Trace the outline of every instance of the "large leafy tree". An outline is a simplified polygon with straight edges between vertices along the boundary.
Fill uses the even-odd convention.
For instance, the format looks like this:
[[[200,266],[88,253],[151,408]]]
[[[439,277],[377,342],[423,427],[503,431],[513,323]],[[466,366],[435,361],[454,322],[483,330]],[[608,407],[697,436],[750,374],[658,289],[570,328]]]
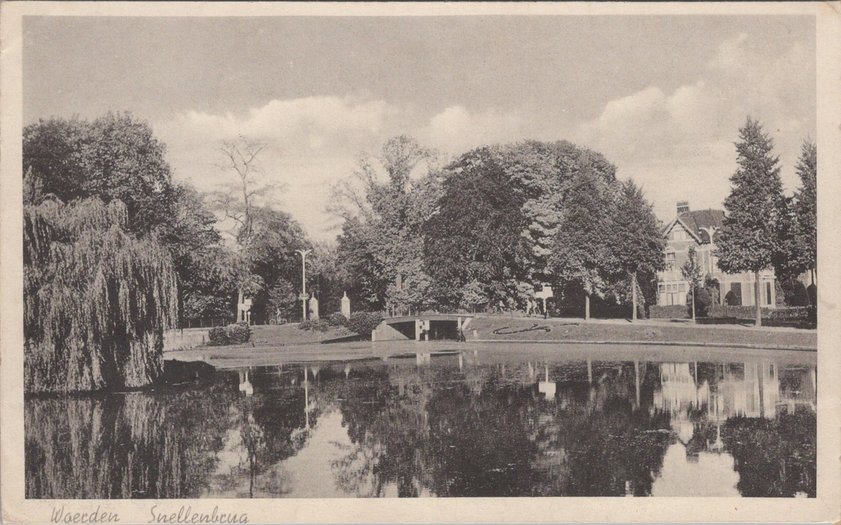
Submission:
[[[759,272],[771,266],[778,247],[780,227],[784,219],[784,200],[777,156],[773,154],[773,142],[758,121],[748,117],[744,126],[739,130],[740,140],[736,145],[738,168],[731,178],[731,192],[724,202],[725,216],[718,244],[719,268],[728,273],[751,272],[755,275],[754,298],[756,313],[756,325],[761,326],[760,289]]]
[[[816,148],[813,142],[804,141],[796,168],[801,183],[793,196],[784,198],[782,218],[778,232],[778,245],[773,261],[776,276],[784,291],[787,303],[793,305],[808,304],[808,294],[798,277],[805,272],[810,272],[812,283],[816,280],[817,219],[816,198]]]
[[[75,198],[97,197],[106,202],[117,199],[125,204],[128,215],[126,227],[129,231],[146,234],[167,223],[174,214],[176,194],[169,166],[165,159],[165,146],[154,135],[148,123],[127,113],[109,113],[92,121],[73,119],[57,119],[41,120],[26,127],[23,134],[23,159],[25,172],[31,170],[31,176],[42,189],[42,195],[52,195],[67,203]]]
[[[113,200],[107,204],[96,198],[77,200],[67,205],[57,199],[47,198],[37,205],[24,206],[24,385],[28,392],[69,392],[144,386],[158,378],[162,371],[163,331],[175,324],[177,317],[177,292],[176,277],[168,250],[151,238],[140,238],[127,231],[128,209],[121,201]]]
[[[362,302],[365,308],[388,308],[394,311],[427,307],[429,279],[420,264],[423,243],[421,227],[432,211],[440,184],[433,153],[420,145],[411,137],[399,136],[388,140],[377,158],[363,157],[355,173],[334,188],[334,204],[331,210],[344,220],[337,248],[343,272],[352,277],[350,291],[352,300]]]
[[[174,215],[161,231],[159,238],[171,251],[179,285],[179,309],[182,325],[189,325],[200,320],[215,319],[230,319],[230,302],[236,289],[229,276],[229,269],[222,266],[231,256],[216,226],[216,218],[205,203],[204,195],[188,185],[174,186],[175,200]]]
[[[288,214],[268,207],[255,207],[251,213],[251,233],[245,238],[245,231],[241,230],[243,236],[239,239],[242,247],[241,256],[247,272],[239,279],[242,290],[252,298],[252,321],[257,322],[265,322],[276,314],[278,295],[274,293],[269,295],[273,287],[284,287],[284,283],[300,284],[301,261],[295,251],[301,249],[310,249],[311,245],[299,223]]]
[[[141,237],[153,237],[170,251],[179,286],[178,304],[182,322],[192,319],[211,317],[230,317],[219,311],[219,302],[226,301],[229,294],[220,271],[214,267],[215,262],[226,259],[220,237],[215,227],[215,218],[209,211],[202,196],[190,186],[173,183],[170,167],[165,158],[165,146],[155,137],[151,128],[146,122],[127,113],[110,113],[91,121],[74,118],[41,120],[25,127],[23,135],[23,161],[25,177],[24,203],[35,205],[46,199],[57,198],[66,203],[79,199],[95,197],[107,203],[118,199],[126,207],[125,231]]]
[[[590,299],[592,295],[603,296],[607,293],[612,276],[617,274],[619,263],[611,242],[615,237],[612,218],[616,212],[615,185],[611,179],[605,180],[596,172],[585,165],[576,174],[566,190],[562,219],[555,238],[550,263],[555,278],[572,289],[579,288],[585,295],[585,319],[589,319]]]
[[[435,291],[438,301],[451,307],[471,299],[462,297],[463,293],[487,298],[491,304],[508,303],[517,290],[516,283],[527,277],[526,263],[531,249],[522,233],[528,224],[521,208],[526,200],[525,194],[508,175],[495,152],[487,148],[480,148],[463,155],[447,168],[449,174],[443,184],[443,192],[438,204],[438,210],[424,226],[425,247],[424,256],[428,271],[436,283]]]

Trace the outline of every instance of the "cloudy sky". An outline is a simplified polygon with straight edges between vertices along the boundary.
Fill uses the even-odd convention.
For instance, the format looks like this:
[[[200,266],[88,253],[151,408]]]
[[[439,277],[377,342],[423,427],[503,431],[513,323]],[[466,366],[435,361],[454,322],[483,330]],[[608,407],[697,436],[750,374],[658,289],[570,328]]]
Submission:
[[[376,153],[385,138],[405,133],[440,151],[443,159],[477,145],[528,139],[550,140],[565,139],[599,150],[618,166],[619,177],[637,180],[664,221],[674,216],[674,202],[687,198],[693,208],[721,207],[735,164],[734,140],[747,115],[760,119],[776,143],[787,191],[796,186],[794,167],[802,139],[816,136],[815,27],[813,18],[786,16],[467,17],[119,18],[27,17],[24,22],[24,122],[55,116],[93,118],[110,110],[129,111],[148,121],[166,145],[175,177],[209,191],[228,177],[220,168],[219,141],[241,134],[269,143],[261,162],[265,177],[286,186],[279,206],[294,215],[316,238],[333,238],[335,221],[326,212],[331,184],[351,174],[361,152]]]

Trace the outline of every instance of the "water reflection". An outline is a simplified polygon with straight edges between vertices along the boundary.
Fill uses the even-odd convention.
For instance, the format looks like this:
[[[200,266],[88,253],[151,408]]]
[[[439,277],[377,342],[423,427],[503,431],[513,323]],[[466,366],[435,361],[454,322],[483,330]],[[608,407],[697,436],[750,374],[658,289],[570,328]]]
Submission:
[[[815,378],[814,355],[765,354],[736,361],[682,352],[680,361],[625,349],[614,353],[597,352],[573,356],[560,352],[469,351],[440,355],[426,353],[377,361],[242,369],[211,374],[208,378],[151,392],[78,398],[28,398],[25,404],[27,498],[345,497],[350,496],[627,496],[670,495],[815,496]]]

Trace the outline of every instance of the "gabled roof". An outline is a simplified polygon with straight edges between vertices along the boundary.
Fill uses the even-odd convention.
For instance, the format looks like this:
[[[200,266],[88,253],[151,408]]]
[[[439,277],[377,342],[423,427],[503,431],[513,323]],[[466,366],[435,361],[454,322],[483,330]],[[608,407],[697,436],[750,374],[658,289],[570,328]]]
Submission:
[[[680,224],[692,235],[694,239],[700,243],[710,242],[708,234],[704,228],[712,228],[721,229],[723,222],[724,214],[723,210],[708,209],[706,210],[698,210],[681,213],[666,225],[662,232],[664,236],[671,230],[676,223]]]
[[[696,232],[685,223],[680,216],[678,216],[667,224],[663,229],[661,233],[665,236],[669,233],[676,224],[680,224],[697,242],[701,243],[701,239]]]
[[[710,209],[705,210],[700,210],[685,212],[680,215],[680,219],[705,242],[710,242],[707,232],[702,228],[708,228],[713,227],[717,229],[721,229],[723,224],[724,214],[723,210]]]

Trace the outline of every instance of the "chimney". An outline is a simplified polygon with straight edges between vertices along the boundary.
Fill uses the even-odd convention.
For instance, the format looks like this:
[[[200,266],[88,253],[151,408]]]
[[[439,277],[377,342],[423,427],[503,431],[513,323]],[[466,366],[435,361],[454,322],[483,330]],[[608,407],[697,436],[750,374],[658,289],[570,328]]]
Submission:
[[[676,203],[677,210],[677,214],[680,215],[689,212],[690,210],[688,201],[680,201]]]

